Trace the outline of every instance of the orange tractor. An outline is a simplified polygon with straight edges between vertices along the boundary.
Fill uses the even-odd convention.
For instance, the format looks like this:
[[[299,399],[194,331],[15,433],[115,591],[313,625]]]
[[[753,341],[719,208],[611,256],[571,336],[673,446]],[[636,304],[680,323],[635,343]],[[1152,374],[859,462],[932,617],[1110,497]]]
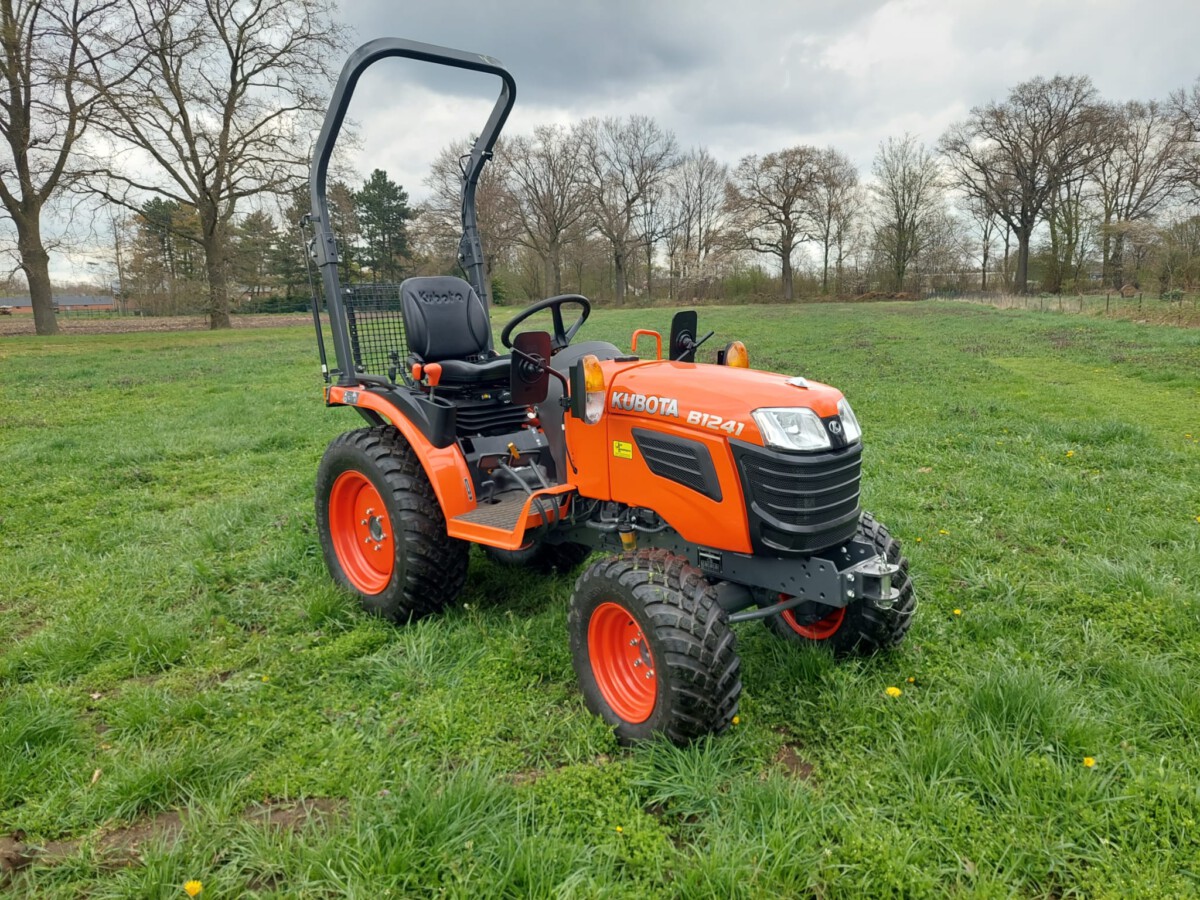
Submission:
[[[500,563],[567,572],[599,553],[574,584],[567,620],[573,661],[586,703],[627,742],[662,733],[678,743],[728,728],[736,712],[741,686],[734,623],[757,619],[786,641],[864,655],[899,643],[909,626],[916,602],[898,541],[859,505],[861,431],[851,407],[838,390],[803,378],[753,370],[740,342],[727,343],[712,363],[695,362],[697,349],[712,335],[699,336],[695,311],[676,313],[669,338],[640,329],[632,337],[648,359],[601,341],[576,341],[592,307],[582,295],[565,295],[534,302],[502,328],[503,355],[493,348],[487,282],[475,208],[476,185],[516,96],[511,73],[490,57],[396,39],[368,42],[351,56],[341,75],[317,145],[311,176],[311,253],[319,269],[337,367],[327,365],[319,297],[312,306],[329,405],[355,407],[368,425],[335,438],[319,463],[315,514],[324,556],[335,581],[357,595],[365,609],[402,624],[452,603],[464,587],[472,543]],[[503,83],[494,110],[462,166],[462,237],[458,259],[467,277],[418,277],[396,285],[342,285],[326,196],[328,162],[355,85],[365,68],[386,57],[407,58],[494,75]],[[536,313],[546,313],[551,331],[519,330]]]

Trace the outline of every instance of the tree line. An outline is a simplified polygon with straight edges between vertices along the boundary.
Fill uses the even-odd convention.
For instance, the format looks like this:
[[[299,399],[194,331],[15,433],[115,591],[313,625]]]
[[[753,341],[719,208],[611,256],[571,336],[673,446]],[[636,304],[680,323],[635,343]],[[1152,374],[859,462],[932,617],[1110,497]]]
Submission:
[[[683,148],[674,133],[646,115],[585,119],[569,126],[545,125],[502,139],[478,189],[479,219],[497,302],[575,291],[619,306],[648,297],[737,299],[745,296],[860,295],[874,291],[919,293],[938,288],[1067,291],[1134,286],[1165,291],[1200,287],[1200,81],[1163,99],[1118,104],[1104,100],[1086,76],[1057,76],[1018,83],[1005,97],[974,108],[929,147],[910,135],[883,139],[867,174],[838,149],[798,145],[723,163],[703,147]],[[204,311],[213,327],[228,327],[231,308],[304,306],[310,290],[299,219],[307,211],[306,152],[346,41],[329,0],[0,0],[0,201],[16,236],[15,261],[29,288],[38,334],[56,331],[43,215],[51,206],[100,200],[112,226],[114,269],[121,296],[152,312]],[[442,149],[424,182],[428,198],[416,206],[384,170],[332,181],[329,201],[345,281],[394,282],[410,274],[454,271],[458,238],[460,165],[471,143],[465,138]]]

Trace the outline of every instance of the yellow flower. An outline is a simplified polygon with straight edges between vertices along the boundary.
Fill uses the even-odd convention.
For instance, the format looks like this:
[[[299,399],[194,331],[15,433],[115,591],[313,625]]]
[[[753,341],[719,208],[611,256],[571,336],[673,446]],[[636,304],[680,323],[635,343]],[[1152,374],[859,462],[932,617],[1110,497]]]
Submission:
[[[740,724],[740,716],[736,715],[732,718],[732,724],[736,726]]]
[[[906,679],[907,683],[911,684],[915,684],[915,678],[911,676]]]
[[[1076,453],[1072,450],[1068,450],[1065,455],[1069,458],[1073,457]]]
[[[894,686],[890,686],[886,688],[885,692],[889,697],[896,698],[902,696],[902,690],[898,687]]]
[[[1088,768],[1094,767],[1096,762],[1094,758],[1089,756],[1085,756],[1083,760],[1083,765]]]
[[[190,897],[195,897],[203,892],[203,886],[201,881],[197,880],[190,880],[184,884],[184,890],[188,895]]]
[[[922,538],[920,537],[916,537],[915,540],[916,543],[918,543],[922,542]]]
[[[615,827],[615,831],[620,834],[621,833],[623,833],[623,828],[619,825]]]
[[[269,676],[265,675],[264,674],[261,678],[262,682],[267,682],[270,680]]]
[[[963,611],[959,608],[955,608],[953,611],[953,615],[957,616],[961,616]]]
[[[939,534],[942,535],[948,535],[950,531],[943,529],[939,529]]]

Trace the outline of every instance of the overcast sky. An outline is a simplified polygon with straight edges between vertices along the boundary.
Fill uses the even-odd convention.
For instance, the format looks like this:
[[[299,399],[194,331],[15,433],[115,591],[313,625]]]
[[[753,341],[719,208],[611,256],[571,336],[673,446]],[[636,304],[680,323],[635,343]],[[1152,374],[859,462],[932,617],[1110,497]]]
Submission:
[[[442,0],[416,3],[393,0],[343,0],[343,18],[353,27],[354,45],[378,37],[404,37],[486,54],[501,59],[515,76],[519,96],[505,133],[526,132],[542,122],[570,123],[585,116],[647,114],[674,131],[682,148],[702,145],[731,165],[747,153],[764,153],[801,143],[836,147],[849,155],[866,175],[880,141],[909,131],[931,145],[951,122],[1037,75],[1087,74],[1107,100],[1160,99],[1200,76],[1200,0],[987,0],[777,0],[607,0]],[[388,59],[374,66],[361,83],[350,113],[360,126],[361,150],[351,157],[361,174],[383,167],[419,201],[432,158],[451,140],[479,130],[499,88],[492,77]]]

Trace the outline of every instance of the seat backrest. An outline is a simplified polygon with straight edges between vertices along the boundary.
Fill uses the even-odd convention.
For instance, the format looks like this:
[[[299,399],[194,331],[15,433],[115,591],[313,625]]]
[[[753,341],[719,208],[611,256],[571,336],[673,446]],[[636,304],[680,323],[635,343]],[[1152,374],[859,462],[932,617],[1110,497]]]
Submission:
[[[476,356],[487,349],[490,324],[486,309],[471,285],[462,279],[450,276],[410,277],[401,284],[401,309],[410,353],[415,354],[424,362],[437,362],[449,359],[463,359]]]

